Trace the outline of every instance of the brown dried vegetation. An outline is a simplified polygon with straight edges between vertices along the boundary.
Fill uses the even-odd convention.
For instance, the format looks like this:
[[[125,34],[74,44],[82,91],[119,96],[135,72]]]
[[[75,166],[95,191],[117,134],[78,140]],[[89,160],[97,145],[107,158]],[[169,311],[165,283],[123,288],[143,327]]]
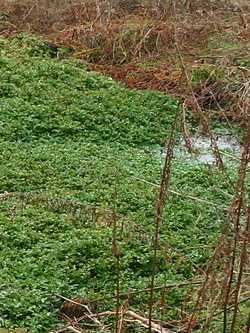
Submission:
[[[3,35],[15,34],[20,31],[26,31],[42,35],[57,44],[68,45],[75,49],[75,56],[89,62],[91,68],[111,76],[132,88],[160,90],[181,98],[186,105],[195,111],[195,102],[192,95],[187,87],[186,79],[180,61],[176,55],[176,42],[178,44],[188,72],[190,77],[197,71],[209,68],[210,74],[196,83],[194,87],[194,92],[201,107],[207,111],[209,116],[214,114],[222,119],[228,118],[242,121],[246,120],[247,115],[245,110],[249,107],[249,72],[250,14],[248,2],[242,1],[225,3],[224,1],[195,1],[177,2],[175,14],[171,1],[71,1],[67,0],[61,1],[14,1],[0,0],[0,12],[7,14],[0,27]],[[223,69],[224,76],[212,81],[213,71],[218,68]]]

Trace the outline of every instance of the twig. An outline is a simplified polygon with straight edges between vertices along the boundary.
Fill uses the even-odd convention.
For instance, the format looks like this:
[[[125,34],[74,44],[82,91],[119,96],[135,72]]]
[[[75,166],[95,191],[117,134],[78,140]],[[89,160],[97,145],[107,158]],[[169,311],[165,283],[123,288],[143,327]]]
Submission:
[[[116,326],[115,331],[116,333],[120,333],[119,330],[119,322],[120,302],[120,261],[121,253],[118,242],[117,241],[117,213],[116,215],[117,207],[117,191],[116,184],[115,182],[114,200],[114,210],[112,215],[113,225],[112,246],[112,253],[115,259],[116,267]]]
[[[83,331],[81,330],[79,330],[75,328],[72,326],[68,326],[67,329],[75,333],[83,333]]]
[[[237,306],[239,306],[239,305],[249,301],[250,299],[250,297],[245,297],[247,298],[244,298],[238,301]],[[224,312],[224,308],[223,310],[221,310],[213,314],[212,318],[213,316],[213,318],[218,316]],[[227,311],[229,311],[233,309],[234,308],[234,304],[231,305],[227,307]],[[201,320],[196,324],[198,325],[206,320],[206,318],[205,318]]]
[[[206,204],[210,206],[214,206],[218,208],[220,208],[226,211],[228,211],[228,207],[219,205],[210,201],[195,197],[183,192],[179,192],[169,189],[168,192],[179,196],[182,197],[188,198],[192,200]],[[158,184],[153,183],[137,177],[130,177],[137,180],[148,184],[156,187],[160,187],[160,185]]]
[[[124,304],[122,305],[121,305],[119,313],[118,330],[117,329],[118,333],[122,333],[123,329],[124,317],[128,309],[129,304],[129,300],[130,296],[128,293],[128,296]]]
[[[153,249],[152,276],[151,274],[150,289],[149,314],[149,332],[151,333],[151,321],[153,305],[154,288],[155,278],[157,267],[158,262],[157,261],[157,252],[159,245],[160,230],[162,221],[163,212],[165,204],[167,198],[170,179],[171,168],[173,156],[173,151],[175,143],[175,135],[177,124],[178,118],[179,120],[179,115],[177,114],[174,122],[172,128],[170,138],[167,145],[167,151],[166,155],[165,162],[162,173],[160,186],[158,195],[156,203],[155,220],[155,229]]]
[[[133,53],[133,55],[136,55],[139,51],[141,47],[141,46],[143,43],[147,38],[150,34],[151,32],[155,27],[151,27],[153,28],[150,28],[142,38],[138,44],[137,44]]]
[[[205,278],[203,283],[199,291],[198,292],[197,298],[194,309],[188,321],[187,328],[186,326],[185,333],[191,333],[193,328],[196,324],[197,317],[196,316],[196,310],[201,307],[204,295],[205,294],[210,280],[210,276],[213,271],[214,267],[214,263],[221,258],[221,252],[225,245],[224,242],[224,234],[226,234],[228,229],[228,224],[224,227],[224,231],[221,236],[220,239],[219,244],[215,250],[213,255],[207,267],[205,274]]]
[[[79,302],[77,302],[73,300],[63,296],[59,294],[54,294],[54,296],[55,296],[71,303],[79,306],[84,308],[84,309],[88,311],[89,310],[87,306],[86,305]]]
[[[248,316],[247,320],[246,329],[246,333],[250,333],[250,310]]]
[[[240,257],[239,271],[237,281],[234,304],[234,310],[232,322],[231,327],[231,333],[233,333],[237,315],[238,305],[238,300],[240,292],[240,288],[242,280],[242,278],[244,270],[247,260],[247,245],[250,239],[249,240],[250,224],[250,209],[248,206],[248,213],[246,225],[244,238]]]
[[[26,14],[22,17],[22,21],[25,22],[25,21],[30,15],[33,10],[37,5],[37,3],[34,3],[34,5],[30,7],[30,8]]]
[[[213,133],[210,128],[208,120],[201,107],[195,95],[189,75],[189,74],[185,65],[184,61],[178,42],[177,34],[176,29],[177,20],[176,5],[176,0],[173,0],[173,9],[176,23],[174,27],[175,27],[174,34],[174,43],[177,54],[179,58],[183,73],[185,76],[189,90],[195,103],[196,107],[200,117],[203,128],[209,135],[211,141],[211,145],[216,161],[217,166],[221,169],[223,170],[224,166],[217,143],[216,139]]]
[[[196,281],[184,281],[186,282],[167,284],[163,285],[154,287],[154,290],[157,291],[183,287],[190,285],[199,285],[203,283],[203,281],[198,281],[200,280]],[[151,288],[146,288],[142,289],[136,290],[131,290],[129,291],[129,295],[136,295],[142,293],[150,292],[151,290]],[[96,302],[98,302],[109,299],[113,299],[116,298],[116,295],[111,295],[113,296],[108,296],[91,300],[89,302],[90,304]],[[81,306],[83,306],[83,304],[76,302],[67,298],[63,296],[58,294],[54,294],[54,296],[61,298],[65,300],[70,301],[74,304]],[[126,293],[120,293],[120,297],[123,297],[128,295],[128,292],[124,292]],[[104,312],[104,315],[108,313],[106,312]],[[112,311],[110,314],[112,315]]]
[[[150,320],[146,318],[139,315],[133,311],[129,310],[128,310],[126,314],[130,316],[136,320],[138,322],[144,327],[149,328]],[[151,320],[151,330],[152,330],[159,333],[174,333],[168,329],[162,327],[161,325],[154,323],[152,319]]]
[[[88,313],[87,313],[84,315],[90,319],[90,320],[94,321],[97,325],[103,329],[104,328],[102,323],[96,319],[92,312],[90,311],[89,307],[84,304],[80,303],[65,297],[59,294],[56,294],[54,295],[69,302],[73,304],[75,304],[79,306],[80,307],[84,308]]]
[[[49,332],[52,333],[61,333],[69,331],[76,333],[84,333],[84,331],[77,329],[71,325],[69,326],[63,327],[63,328],[58,330],[54,332]]]
[[[242,153],[241,163],[238,174],[238,182],[236,188],[236,194],[232,202],[230,212],[230,219],[234,226],[234,239],[233,243],[232,256],[230,264],[229,274],[227,282],[225,295],[224,306],[225,311],[224,312],[223,329],[223,333],[226,333],[227,329],[227,307],[229,302],[229,298],[233,279],[233,274],[236,258],[236,254],[239,240],[240,226],[240,218],[242,210],[244,203],[243,204],[244,198],[244,191],[246,174],[247,166],[249,162],[250,158],[250,127],[248,125],[248,130],[246,134],[245,140],[244,149]],[[237,311],[237,305],[234,310],[233,320],[231,326],[231,333],[233,333]],[[236,298],[238,298],[239,291],[238,288],[240,287],[237,283]],[[250,120],[248,124],[250,125]],[[235,303],[237,304],[237,299]]]

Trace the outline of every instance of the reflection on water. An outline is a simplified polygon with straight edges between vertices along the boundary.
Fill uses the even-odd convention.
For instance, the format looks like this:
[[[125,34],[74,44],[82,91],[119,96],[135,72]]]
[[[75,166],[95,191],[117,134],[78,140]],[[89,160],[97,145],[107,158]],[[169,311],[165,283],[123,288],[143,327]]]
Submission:
[[[216,163],[211,146],[211,138],[204,136],[197,136],[190,137],[193,152],[192,154],[187,151],[184,140],[180,140],[175,151],[178,158],[183,159],[187,162],[192,163],[203,163],[211,165]],[[241,150],[241,144],[237,140],[237,139],[231,136],[227,135],[221,135],[216,137],[218,149],[220,150],[224,163],[227,159],[232,161],[239,158]],[[165,156],[165,152],[163,149],[163,157]]]

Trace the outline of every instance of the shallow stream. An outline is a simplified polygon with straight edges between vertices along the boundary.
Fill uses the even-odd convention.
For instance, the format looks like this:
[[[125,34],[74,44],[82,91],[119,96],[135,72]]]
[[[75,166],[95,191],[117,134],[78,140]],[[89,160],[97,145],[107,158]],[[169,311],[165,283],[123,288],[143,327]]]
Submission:
[[[189,152],[185,145],[185,141],[182,139],[178,141],[175,151],[175,156],[183,162],[194,164],[201,164],[215,165],[216,161],[211,145],[211,141],[210,137],[199,135],[194,135],[189,138],[193,152]],[[241,153],[242,147],[240,143],[236,138],[231,135],[226,134],[224,135],[219,135],[216,137],[217,145],[224,163],[228,163],[230,164],[239,161]],[[164,158],[166,154],[166,150],[162,148],[161,152],[161,156]]]

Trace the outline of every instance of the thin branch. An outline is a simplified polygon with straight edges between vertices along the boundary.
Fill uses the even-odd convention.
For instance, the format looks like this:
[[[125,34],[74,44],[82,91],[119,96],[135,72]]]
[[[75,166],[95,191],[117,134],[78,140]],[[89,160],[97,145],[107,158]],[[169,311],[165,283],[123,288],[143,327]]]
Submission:
[[[172,163],[173,155],[173,151],[175,143],[175,135],[178,118],[179,120],[179,116],[177,113],[174,123],[172,127],[170,138],[167,145],[167,151],[166,155],[165,162],[162,173],[160,186],[156,204],[155,221],[155,231],[153,249],[153,255],[152,272],[150,284],[151,292],[150,290],[149,313],[149,332],[151,332],[152,326],[152,321],[151,323],[153,304],[154,288],[155,278],[157,267],[157,252],[159,245],[159,241],[160,231],[165,203],[167,198],[168,191],[170,180],[171,167]]]
[[[213,202],[196,197],[183,192],[176,191],[169,189],[168,192],[176,195],[182,197],[190,199],[194,201],[200,202],[201,203],[206,204],[210,206],[213,206],[217,208],[223,209],[224,211],[228,211],[228,207],[219,205]],[[153,183],[143,179],[136,177],[130,177],[132,178],[142,182],[146,183],[155,187],[160,187],[160,184]]]
[[[129,310],[127,311],[127,315],[131,316],[133,318],[142,325],[142,326],[152,330],[158,333],[173,333],[173,331],[169,331],[171,330],[165,328],[158,324],[154,323],[152,319],[151,320],[151,321],[148,319],[139,315],[133,311]]]
[[[186,281],[179,283],[166,284],[164,285],[154,287],[154,291],[169,290],[167,289],[186,287],[184,286],[193,285],[199,285],[203,283],[203,281],[199,280],[195,281]],[[142,293],[146,293],[151,291],[151,288],[143,288],[145,289],[133,290],[129,290],[129,292],[121,293],[120,292],[120,297],[123,297],[128,295],[137,295]],[[89,300],[89,304],[99,302],[110,299],[115,299],[116,297],[116,295],[111,295],[113,296],[107,296],[100,298]],[[70,301],[74,304],[76,304],[81,306],[84,304],[78,303],[63,296],[58,294],[54,294],[54,296]]]
[[[245,185],[245,182],[247,166],[250,160],[250,127],[248,125],[248,130],[246,134],[245,140],[244,149],[242,153],[241,163],[238,174],[238,180],[236,188],[236,194],[232,202],[230,212],[230,219],[234,226],[234,237],[232,255],[228,279],[226,287],[224,306],[225,311],[224,312],[223,329],[223,333],[226,333],[227,329],[227,307],[229,302],[229,298],[233,279],[233,275],[236,258],[236,254],[239,240],[240,224],[240,219],[243,206]],[[234,318],[231,327],[231,333],[233,332],[235,323],[236,313],[234,313]],[[238,299],[239,289],[236,295]],[[250,120],[248,124],[250,125]],[[234,310],[237,312],[237,309]],[[237,305],[237,299],[236,302]]]

